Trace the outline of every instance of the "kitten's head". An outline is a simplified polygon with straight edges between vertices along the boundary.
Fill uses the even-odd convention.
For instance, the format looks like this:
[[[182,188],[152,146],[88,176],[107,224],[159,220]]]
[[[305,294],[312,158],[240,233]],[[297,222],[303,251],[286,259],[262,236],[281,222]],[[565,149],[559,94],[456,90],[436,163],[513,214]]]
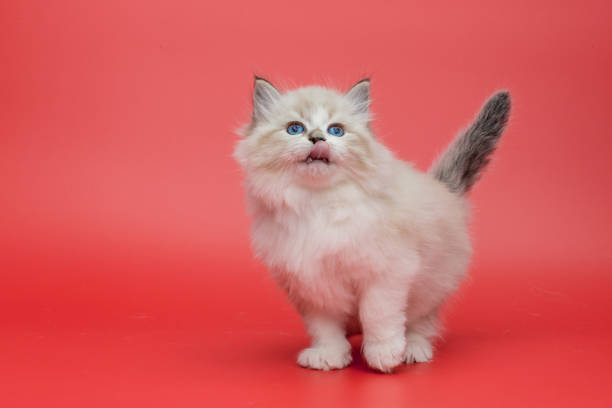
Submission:
[[[239,141],[234,156],[247,172],[250,178],[264,177],[269,180],[282,180],[286,183],[301,185],[307,188],[324,188],[349,180],[359,181],[375,169],[387,151],[374,138],[369,128],[370,81],[366,79],[358,82],[346,94],[321,87],[307,87],[281,93],[267,80],[255,77],[252,122],[242,130],[243,139]]]

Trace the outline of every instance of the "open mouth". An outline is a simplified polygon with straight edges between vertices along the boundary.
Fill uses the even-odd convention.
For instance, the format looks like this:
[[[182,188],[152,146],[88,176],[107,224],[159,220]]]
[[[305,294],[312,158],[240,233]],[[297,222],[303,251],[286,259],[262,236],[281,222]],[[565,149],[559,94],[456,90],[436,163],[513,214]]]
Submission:
[[[314,158],[310,155],[306,158],[305,163],[308,164],[312,163],[316,161],[321,162],[328,164],[329,164],[329,159],[327,158]]]
[[[307,164],[310,164],[314,162],[321,162],[329,165],[330,148],[328,143],[320,140],[315,143],[312,149],[307,157],[304,162]]]

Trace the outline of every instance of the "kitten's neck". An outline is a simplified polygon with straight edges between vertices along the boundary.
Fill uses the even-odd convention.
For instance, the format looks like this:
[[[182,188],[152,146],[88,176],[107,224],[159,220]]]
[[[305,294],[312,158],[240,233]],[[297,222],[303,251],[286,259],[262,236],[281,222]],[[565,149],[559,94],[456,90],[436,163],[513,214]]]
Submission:
[[[255,177],[251,176],[247,177],[246,183],[249,199],[255,207],[268,212],[284,212],[289,211],[298,214],[302,214],[312,209],[320,209],[332,205],[341,205],[352,206],[364,199],[372,199],[378,196],[388,194],[390,190],[387,186],[391,178],[387,167],[380,167],[377,173],[373,172],[367,175],[346,180],[331,186],[315,188],[295,183],[293,178],[287,174],[279,176],[277,173],[259,174]]]

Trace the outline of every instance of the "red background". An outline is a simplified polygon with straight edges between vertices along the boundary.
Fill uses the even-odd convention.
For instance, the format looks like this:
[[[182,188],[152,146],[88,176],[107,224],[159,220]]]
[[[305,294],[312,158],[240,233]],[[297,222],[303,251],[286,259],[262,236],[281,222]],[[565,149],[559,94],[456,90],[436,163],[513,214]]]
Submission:
[[[0,401],[4,407],[65,406],[84,407],[195,406],[436,406],[611,406],[611,322],[611,138],[612,6],[606,1],[379,1],[366,3],[321,1],[210,2],[189,0],[157,1],[128,0],[47,2],[18,0],[1,2],[0,17]],[[513,116],[493,165],[473,193],[475,256],[469,280],[447,309],[447,332],[432,364],[403,367],[390,377],[369,372],[356,352],[356,363],[341,372],[323,373],[297,368],[294,356],[308,341],[297,315],[251,253],[240,172],[230,156],[236,139],[232,131],[249,118],[252,73],[264,74],[283,87],[320,83],[346,88],[364,75],[372,75],[376,132],[399,156],[424,169],[496,88],[509,88],[514,98]]]

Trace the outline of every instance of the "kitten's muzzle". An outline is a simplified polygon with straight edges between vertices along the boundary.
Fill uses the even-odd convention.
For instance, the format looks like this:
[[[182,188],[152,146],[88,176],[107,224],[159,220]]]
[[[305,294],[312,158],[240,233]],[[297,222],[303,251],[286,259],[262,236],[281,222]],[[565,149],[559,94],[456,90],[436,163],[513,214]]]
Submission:
[[[330,151],[330,147],[328,143],[324,140],[318,140],[314,142],[314,145],[305,161],[308,165],[314,161],[319,161],[323,162],[327,164],[329,163]]]

